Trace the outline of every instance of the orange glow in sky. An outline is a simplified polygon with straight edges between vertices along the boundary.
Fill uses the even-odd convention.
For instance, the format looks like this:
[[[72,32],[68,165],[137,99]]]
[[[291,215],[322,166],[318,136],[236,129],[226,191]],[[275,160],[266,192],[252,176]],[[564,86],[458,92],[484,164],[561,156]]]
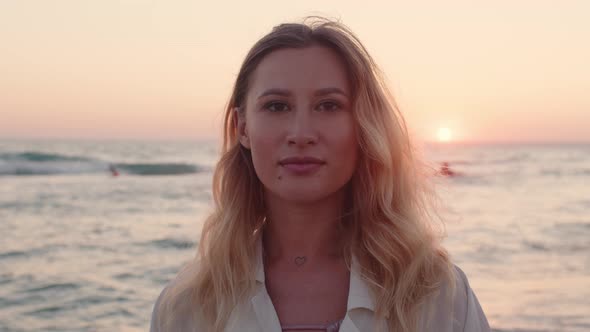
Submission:
[[[590,1],[544,1],[535,0],[476,2],[461,0],[421,2],[401,1],[290,1],[235,1],[231,6],[219,1],[137,1],[30,0],[32,1],[0,1],[0,38],[2,45],[0,60],[0,138],[48,138],[154,139],[219,138],[222,113],[240,65],[249,48],[275,25],[287,21],[298,21],[305,16],[317,14],[339,19],[356,33],[380,66],[413,134],[422,140],[483,141],[590,141],[590,61]],[[440,135],[440,123],[449,128],[449,133]]]

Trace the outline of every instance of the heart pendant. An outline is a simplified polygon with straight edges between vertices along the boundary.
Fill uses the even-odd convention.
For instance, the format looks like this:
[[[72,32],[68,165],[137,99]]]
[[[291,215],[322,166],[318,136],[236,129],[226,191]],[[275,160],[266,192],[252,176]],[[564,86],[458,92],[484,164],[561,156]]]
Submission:
[[[298,267],[299,266],[303,265],[306,261],[306,257],[304,256],[299,256],[295,258],[295,263]]]

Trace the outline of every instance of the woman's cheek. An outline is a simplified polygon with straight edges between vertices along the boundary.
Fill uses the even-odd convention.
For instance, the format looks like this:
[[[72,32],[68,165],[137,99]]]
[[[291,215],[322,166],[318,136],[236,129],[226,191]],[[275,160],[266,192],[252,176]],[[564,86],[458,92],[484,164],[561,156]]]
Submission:
[[[272,141],[267,137],[256,136],[251,138],[251,150],[254,167],[259,178],[263,183],[268,181],[272,177],[275,172],[277,158],[275,149],[273,148]]]

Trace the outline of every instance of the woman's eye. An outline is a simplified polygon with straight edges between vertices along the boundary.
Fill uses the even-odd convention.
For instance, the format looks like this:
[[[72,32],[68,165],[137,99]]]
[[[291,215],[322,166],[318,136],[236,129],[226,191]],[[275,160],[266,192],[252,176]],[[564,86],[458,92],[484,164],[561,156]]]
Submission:
[[[288,105],[284,103],[280,102],[270,102],[263,107],[271,112],[278,112],[287,111],[288,109]]]
[[[320,110],[325,111],[336,111],[340,109],[342,107],[338,103],[330,101],[325,101],[327,102],[322,102],[318,107]]]

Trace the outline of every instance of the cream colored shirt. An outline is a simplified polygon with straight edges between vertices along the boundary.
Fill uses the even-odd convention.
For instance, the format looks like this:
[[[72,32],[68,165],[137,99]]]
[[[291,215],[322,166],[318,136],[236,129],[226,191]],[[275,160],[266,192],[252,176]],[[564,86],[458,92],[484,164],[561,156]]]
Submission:
[[[438,295],[430,299],[426,304],[419,325],[419,331],[430,332],[486,332],[490,330],[487,320],[477,299],[469,284],[464,272],[456,266],[456,287],[454,300],[450,309],[445,296],[445,289],[441,289]],[[235,308],[231,315],[225,330],[227,332],[281,332],[281,326],[275,309],[265,286],[265,276],[261,250],[259,250],[256,279],[257,283],[257,289],[254,295],[247,301]],[[374,331],[377,324],[387,324],[382,320],[374,316],[375,303],[368,286],[359,273],[358,263],[353,258],[351,267],[347,311],[339,330],[341,332],[359,332]],[[179,331],[205,331],[199,324],[188,319],[178,322]],[[158,329],[160,319],[155,312],[162,294],[160,294],[153,310],[150,332],[169,332]],[[166,291],[166,287],[162,292]]]

